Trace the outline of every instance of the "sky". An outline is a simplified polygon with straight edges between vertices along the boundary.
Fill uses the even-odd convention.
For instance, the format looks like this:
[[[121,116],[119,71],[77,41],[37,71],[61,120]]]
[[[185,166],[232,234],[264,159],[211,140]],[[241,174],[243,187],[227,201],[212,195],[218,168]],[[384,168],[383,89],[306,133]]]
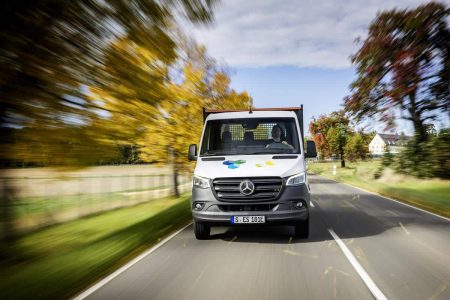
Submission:
[[[313,116],[317,116],[340,109],[343,97],[349,94],[349,86],[355,77],[355,72],[348,57],[357,51],[360,44],[354,42],[358,37],[362,39],[366,36],[368,26],[380,10],[397,8],[404,9],[426,3],[426,1],[387,0],[383,1],[365,0],[313,0],[292,1],[276,0],[222,0],[216,8],[214,25],[206,27],[196,27],[189,30],[198,42],[205,45],[209,52],[220,64],[225,65],[230,72],[233,88],[239,91],[247,90],[253,98],[255,107],[283,107],[304,105],[305,119],[305,129]],[[379,131],[384,131],[384,126],[375,121],[368,120],[363,124]],[[401,121],[397,129],[408,134],[412,133],[412,127]]]

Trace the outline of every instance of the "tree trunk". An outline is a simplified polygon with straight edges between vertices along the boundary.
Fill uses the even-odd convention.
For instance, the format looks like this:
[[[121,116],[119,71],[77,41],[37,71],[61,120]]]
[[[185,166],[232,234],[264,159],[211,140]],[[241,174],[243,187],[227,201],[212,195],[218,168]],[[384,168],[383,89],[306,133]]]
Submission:
[[[341,150],[341,156],[340,154],[341,158],[341,168],[345,168],[345,160],[343,152],[343,150]]]
[[[415,99],[415,95],[416,94],[413,93],[409,94],[410,105],[408,109],[408,110],[410,114],[410,118],[413,123],[415,133],[416,141],[417,143],[421,143],[427,141],[428,138],[426,128],[424,122],[421,117],[421,114],[417,107],[417,105]]]
[[[175,164],[174,163],[173,170],[173,194],[175,197],[179,197],[178,179],[178,171]]]
[[[175,154],[175,150],[174,149],[170,147],[168,151],[169,151],[170,162],[172,166],[172,196],[173,194],[176,198],[177,197],[179,196],[178,181],[178,171]]]
[[[416,139],[417,142],[420,143],[427,141],[428,138],[426,130],[425,125],[421,119],[420,120],[420,116],[416,116],[418,117],[413,117],[413,122]]]

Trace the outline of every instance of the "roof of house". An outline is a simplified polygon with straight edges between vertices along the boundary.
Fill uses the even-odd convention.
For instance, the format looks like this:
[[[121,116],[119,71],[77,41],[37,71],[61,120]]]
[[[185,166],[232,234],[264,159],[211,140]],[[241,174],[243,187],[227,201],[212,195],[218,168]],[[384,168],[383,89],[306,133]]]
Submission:
[[[388,145],[403,145],[413,137],[410,136],[393,134],[382,134],[378,133],[378,134],[384,142]]]

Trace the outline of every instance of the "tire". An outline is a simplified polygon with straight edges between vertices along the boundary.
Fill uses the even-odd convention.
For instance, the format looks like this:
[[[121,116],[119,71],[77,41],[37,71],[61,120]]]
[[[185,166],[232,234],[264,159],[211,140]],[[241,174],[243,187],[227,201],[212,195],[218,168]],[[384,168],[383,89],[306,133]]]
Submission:
[[[305,239],[309,237],[309,216],[308,219],[304,221],[298,222],[294,224],[294,234],[295,238],[300,238]]]
[[[194,230],[196,239],[200,240],[204,240],[209,239],[210,235],[210,226],[204,223],[199,223],[201,222],[194,221]]]

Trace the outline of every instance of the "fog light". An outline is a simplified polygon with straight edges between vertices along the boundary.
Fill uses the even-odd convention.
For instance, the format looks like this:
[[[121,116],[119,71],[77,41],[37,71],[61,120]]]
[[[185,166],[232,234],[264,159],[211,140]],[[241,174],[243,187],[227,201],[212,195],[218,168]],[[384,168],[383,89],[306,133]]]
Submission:
[[[204,205],[203,203],[196,202],[194,205],[194,210],[198,210],[196,211],[202,210],[202,209]]]
[[[296,208],[300,208],[303,207],[303,202],[299,201],[301,202],[296,202],[295,204]]]

